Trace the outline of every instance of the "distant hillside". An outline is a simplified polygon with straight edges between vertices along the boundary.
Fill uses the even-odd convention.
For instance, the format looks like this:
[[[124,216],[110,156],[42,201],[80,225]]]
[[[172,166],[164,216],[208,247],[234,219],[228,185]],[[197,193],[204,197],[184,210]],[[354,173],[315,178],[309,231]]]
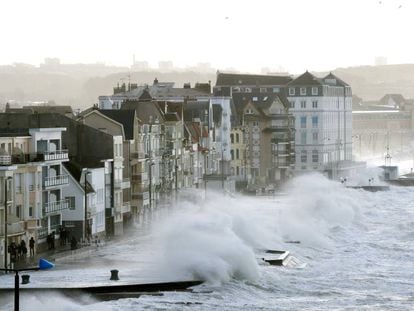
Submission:
[[[380,99],[384,94],[393,93],[401,94],[406,98],[414,98],[414,64],[404,64],[400,65],[372,66],[365,66],[345,68],[338,68],[332,72],[352,86],[353,94],[357,95],[365,100],[375,100]]]
[[[94,65],[70,65],[52,69],[32,66],[0,66],[0,109],[9,101],[25,102],[32,101],[47,101],[52,100],[61,105],[71,105],[74,109],[87,107],[97,102],[98,96],[112,94],[113,87],[121,81],[142,84],[152,84],[155,77],[164,82],[175,82],[176,86],[181,87],[185,83],[190,82],[192,86],[197,82],[206,82],[210,81],[214,86],[216,78],[215,73],[202,73],[190,71],[184,71],[165,73],[155,71],[137,72],[129,72],[127,67],[109,67]],[[353,93],[366,100],[376,100],[388,93],[400,93],[406,98],[414,98],[414,64],[403,64],[405,65],[367,66],[334,69],[333,72],[353,87]],[[320,76],[326,73],[315,73]]]

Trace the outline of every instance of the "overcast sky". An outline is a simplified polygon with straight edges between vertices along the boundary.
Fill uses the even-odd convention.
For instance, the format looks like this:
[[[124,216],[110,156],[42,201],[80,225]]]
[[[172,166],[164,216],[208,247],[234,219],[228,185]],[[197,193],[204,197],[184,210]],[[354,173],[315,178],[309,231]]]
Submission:
[[[137,60],[147,60],[154,68],[161,60],[172,60],[175,66],[182,67],[209,61],[214,68],[223,69],[232,67],[243,71],[258,72],[261,67],[282,68],[295,74],[305,70],[324,70],[359,65],[372,65],[376,56],[386,56],[389,63],[414,63],[414,0],[255,0],[249,1],[207,0],[144,0],[102,0],[98,1],[86,0],[5,0],[0,2],[0,64],[23,62],[39,65],[45,57],[59,57],[63,63],[81,62],[86,63],[102,62],[115,65],[131,65],[133,53]]]

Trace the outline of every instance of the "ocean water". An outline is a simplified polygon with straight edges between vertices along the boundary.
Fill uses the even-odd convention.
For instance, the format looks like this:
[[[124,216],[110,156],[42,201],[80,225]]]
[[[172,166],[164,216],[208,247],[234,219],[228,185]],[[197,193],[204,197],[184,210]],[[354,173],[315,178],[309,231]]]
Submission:
[[[101,302],[86,296],[75,299],[46,293],[36,297],[23,295],[21,299],[21,310],[234,310],[414,310],[414,188],[393,187],[388,191],[374,193],[345,188],[342,184],[330,181],[320,175],[314,174],[294,179],[281,195],[257,198],[224,196],[208,192],[206,201],[200,200],[197,194],[189,202],[182,202],[176,208],[165,208],[156,214],[152,222],[138,227],[122,239],[103,248],[57,260],[55,269],[31,274],[31,286],[104,284],[108,283],[109,270],[115,268],[120,271],[121,282],[174,280],[195,278],[206,280],[205,284],[195,287],[192,292],[169,292],[159,296],[145,296]],[[286,249],[304,264],[294,268],[269,266],[261,262],[258,253],[263,249]],[[1,297],[0,310],[12,310],[12,297]],[[11,276],[0,276],[0,285],[12,287],[13,281]],[[300,240],[300,244],[285,243]]]

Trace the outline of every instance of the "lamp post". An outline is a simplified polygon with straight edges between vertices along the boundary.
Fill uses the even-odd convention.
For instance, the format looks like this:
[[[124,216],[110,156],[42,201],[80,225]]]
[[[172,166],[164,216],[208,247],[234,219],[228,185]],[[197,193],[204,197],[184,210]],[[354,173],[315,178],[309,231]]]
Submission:
[[[222,187],[224,193],[225,191],[224,174],[224,153],[225,149],[222,149],[221,166],[221,171]]]
[[[20,290],[19,281],[19,272],[26,271],[34,271],[45,270],[50,269],[54,267],[54,264],[53,264],[48,261],[44,259],[40,259],[39,262],[39,266],[37,267],[32,267],[20,269],[0,269],[0,271],[4,271],[7,273],[8,270],[14,272],[15,272],[15,280],[14,285],[15,283],[14,292],[14,311],[19,311],[19,288]]]
[[[84,206],[85,204],[84,213],[84,224],[83,237],[85,243],[88,235],[87,232],[88,228],[87,217],[87,176],[91,174],[92,173],[86,170],[85,172],[84,191]]]
[[[4,191],[5,195],[4,206],[4,268],[6,273],[7,273],[7,269],[8,263],[7,264],[8,258],[7,259],[8,253],[8,245],[7,241],[8,235],[7,228],[8,216],[7,218],[8,208],[8,198],[7,194],[8,190],[7,183],[8,185],[8,181],[12,179],[11,177],[8,177],[4,179]]]
[[[147,159],[148,163],[149,172],[149,204],[150,210],[152,207],[152,167],[154,164],[151,160]]]

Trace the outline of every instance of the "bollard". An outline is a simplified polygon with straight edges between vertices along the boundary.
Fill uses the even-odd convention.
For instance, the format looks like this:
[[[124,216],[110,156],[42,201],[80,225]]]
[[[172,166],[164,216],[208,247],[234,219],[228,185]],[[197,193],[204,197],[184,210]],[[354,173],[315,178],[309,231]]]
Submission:
[[[111,276],[110,280],[119,280],[118,273],[119,271],[115,269],[114,270],[110,270],[111,274]]]
[[[23,275],[21,276],[22,280],[22,284],[26,284],[30,283],[30,275]]]

